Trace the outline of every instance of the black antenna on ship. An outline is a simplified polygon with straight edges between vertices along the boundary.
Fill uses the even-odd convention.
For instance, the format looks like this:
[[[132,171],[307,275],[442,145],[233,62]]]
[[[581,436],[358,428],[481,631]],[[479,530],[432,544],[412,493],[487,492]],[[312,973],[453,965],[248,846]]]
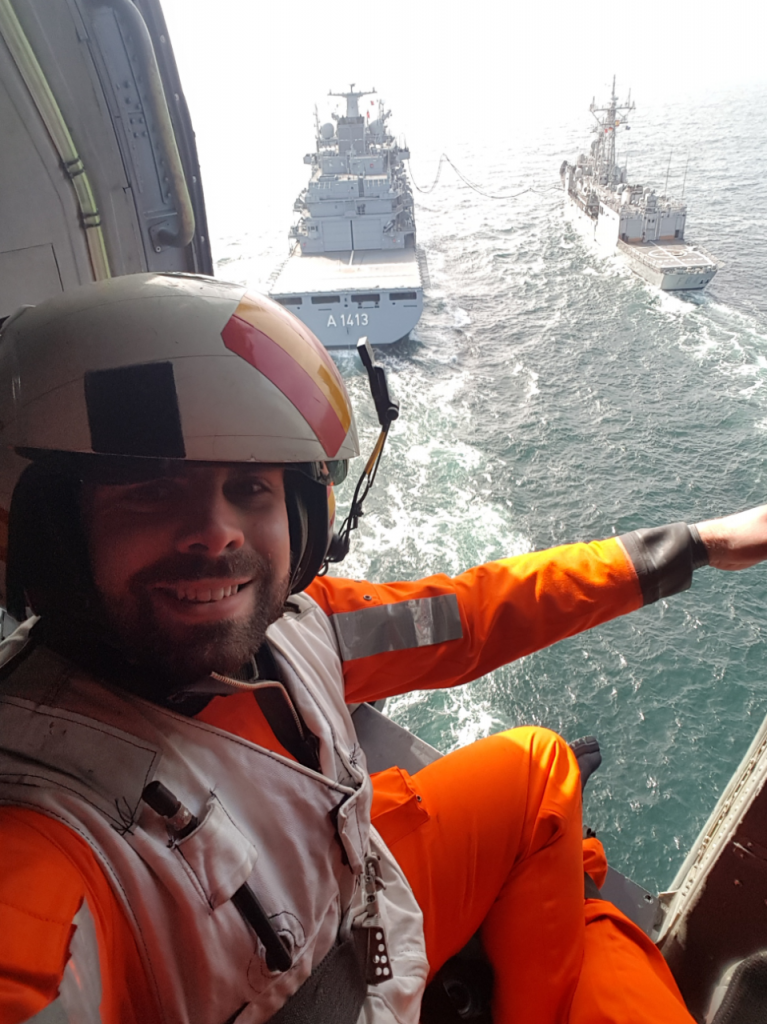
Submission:
[[[668,161],[666,177],[664,185],[664,199],[667,199],[668,195],[668,183],[670,171],[671,162],[673,153],[673,148],[670,152]]]
[[[681,192],[681,199],[685,198],[684,197],[687,173],[690,158],[688,153],[687,159],[685,165],[683,180]]]

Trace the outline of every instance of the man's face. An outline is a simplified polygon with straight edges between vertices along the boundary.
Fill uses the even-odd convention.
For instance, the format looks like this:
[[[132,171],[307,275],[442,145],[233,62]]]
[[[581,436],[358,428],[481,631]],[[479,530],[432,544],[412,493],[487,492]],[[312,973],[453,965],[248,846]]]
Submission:
[[[237,671],[262,644],[266,627],[279,616],[290,585],[290,543],[282,467],[244,464],[213,465],[185,463],[176,475],[127,484],[85,484],[83,509],[93,577],[110,622],[130,659],[170,674],[180,687],[215,671],[226,675]]]

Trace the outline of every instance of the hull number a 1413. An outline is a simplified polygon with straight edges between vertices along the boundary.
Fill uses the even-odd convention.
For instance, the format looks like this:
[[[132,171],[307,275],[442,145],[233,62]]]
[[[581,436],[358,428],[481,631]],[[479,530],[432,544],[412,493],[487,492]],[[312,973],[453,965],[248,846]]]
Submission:
[[[339,314],[340,325],[345,327],[354,326],[367,326],[369,321],[368,313],[361,313]],[[335,316],[331,314],[328,318],[327,327],[334,327],[339,325]]]

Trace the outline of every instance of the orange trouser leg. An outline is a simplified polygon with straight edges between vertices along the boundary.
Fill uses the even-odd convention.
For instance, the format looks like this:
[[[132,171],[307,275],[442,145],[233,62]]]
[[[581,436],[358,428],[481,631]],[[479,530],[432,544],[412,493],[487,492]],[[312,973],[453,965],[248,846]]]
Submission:
[[[412,780],[430,819],[388,844],[406,874],[424,914],[426,948],[432,975],[482,927],[483,942],[495,973],[494,1024],[693,1024],[665,963],[651,941],[608,902],[583,899],[584,862],[600,885],[607,867],[599,841],[581,842],[580,774],[571,751],[560,737],[543,729],[523,728],[496,735],[453,753],[419,772]]]
[[[569,1024],[591,1024],[596,1021],[614,1024],[633,1024],[638,1021],[661,1024],[692,1024],[692,1019],[685,1007],[681,994],[664,958],[646,935],[607,900],[585,900],[585,922],[584,959],[570,1013]],[[601,889],[607,873],[607,863],[601,842],[594,837],[583,841],[583,867]]]
[[[662,955],[648,937],[609,902],[598,900],[587,900],[585,904],[585,945],[583,965],[570,1012],[569,1024],[591,1024],[605,1022],[612,1024],[635,1024],[640,1021],[655,1024],[693,1024],[693,1019],[687,1010],[673,977]]]
[[[583,867],[581,847],[581,801],[579,768],[568,746],[554,733],[538,728],[520,728],[491,737],[454,752],[419,772],[412,780],[431,819],[391,845],[424,913],[426,947],[432,974],[481,927],[485,949],[495,971],[494,1021],[498,1024],[541,1024],[565,1021],[580,972],[583,950]]]

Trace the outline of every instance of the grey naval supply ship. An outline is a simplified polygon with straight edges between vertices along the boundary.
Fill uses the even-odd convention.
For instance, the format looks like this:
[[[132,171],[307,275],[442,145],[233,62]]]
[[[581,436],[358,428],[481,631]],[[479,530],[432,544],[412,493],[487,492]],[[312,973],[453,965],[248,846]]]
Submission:
[[[595,120],[594,137],[588,154],[580,153],[575,164],[564,161],[560,169],[566,204],[591,236],[601,245],[618,251],[627,259],[633,271],[653,285],[665,291],[700,290],[712,280],[719,266],[718,261],[703,248],[684,239],[687,210],[685,202],[657,194],[652,188],[628,183],[626,166],[620,167],[616,161],[616,133],[628,128],[627,119],[636,107],[629,98],[626,103],[618,104],[613,78],[612,96],[606,107],[597,107],[593,100],[589,109]]]
[[[389,113],[379,101],[375,118],[371,120],[369,108],[363,117],[359,109],[360,98],[376,92],[355,91],[353,83],[348,92],[328,94],[346,99],[346,115],[332,114],[335,123],[320,124],[315,109],[316,151],[305,156],[304,161],[311,166],[311,179],[293,207],[301,216],[289,233],[294,241],[292,252],[269,281],[269,294],[297,315],[328,347],[353,346],[365,334],[373,345],[389,344],[407,336],[421,317],[426,269],[423,254],[417,249],[413,198],[404,165],[410,151],[399,146],[386,128]]]

